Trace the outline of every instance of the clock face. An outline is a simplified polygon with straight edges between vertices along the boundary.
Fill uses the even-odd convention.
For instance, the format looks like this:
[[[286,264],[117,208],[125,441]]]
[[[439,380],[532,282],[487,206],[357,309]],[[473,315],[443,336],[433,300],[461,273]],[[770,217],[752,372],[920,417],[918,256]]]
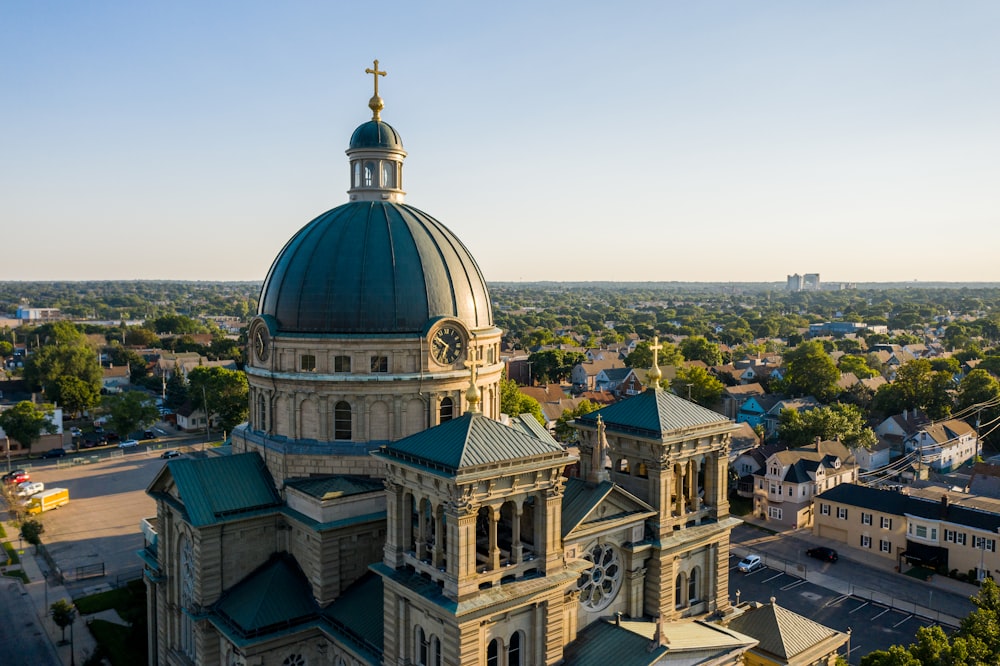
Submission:
[[[253,336],[253,340],[254,350],[258,359],[261,361],[267,361],[269,351],[268,347],[269,337],[265,327],[258,327]]]
[[[437,362],[446,365],[454,363],[464,352],[464,339],[460,331],[453,326],[445,325],[440,328],[434,335],[431,345],[431,349],[433,357]]]

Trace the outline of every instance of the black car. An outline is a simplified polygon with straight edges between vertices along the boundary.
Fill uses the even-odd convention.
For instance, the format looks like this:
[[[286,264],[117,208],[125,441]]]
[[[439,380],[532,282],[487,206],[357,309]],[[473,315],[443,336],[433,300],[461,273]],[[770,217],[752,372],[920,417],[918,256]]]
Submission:
[[[838,559],[838,554],[834,549],[826,547],[815,547],[807,550],[806,554],[810,557],[821,560],[831,562],[836,562]]]
[[[141,439],[156,439],[156,435],[154,431],[152,430],[145,430],[142,435]]]
[[[66,452],[64,448],[54,448],[47,451],[40,456],[44,459],[53,458],[60,458],[65,456]]]
[[[163,459],[168,459],[175,458],[180,456],[180,452],[176,450],[167,450],[162,453],[160,457]]]

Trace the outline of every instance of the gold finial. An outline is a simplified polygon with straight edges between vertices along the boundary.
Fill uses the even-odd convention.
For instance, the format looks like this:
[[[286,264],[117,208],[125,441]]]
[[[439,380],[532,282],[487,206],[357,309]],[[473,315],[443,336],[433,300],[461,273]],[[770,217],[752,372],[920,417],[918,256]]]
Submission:
[[[662,378],[662,373],[658,365],[658,353],[663,347],[658,340],[658,336],[654,336],[653,343],[649,348],[653,354],[653,363],[652,367],[646,376],[648,388],[659,388],[659,383]]]
[[[475,413],[479,412],[480,395],[480,391],[477,384],[478,367],[483,366],[484,362],[480,359],[471,359],[464,362],[466,368],[470,369],[470,386],[466,393],[466,397],[469,411]]]
[[[366,68],[365,73],[373,75],[374,81],[374,96],[369,100],[369,107],[373,113],[373,121],[380,121],[380,112],[384,107],[384,103],[378,92],[378,76],[387,76],[387,72],[378,70],[378,65],[379,61],[376,58],[373,62],[375,68]]]

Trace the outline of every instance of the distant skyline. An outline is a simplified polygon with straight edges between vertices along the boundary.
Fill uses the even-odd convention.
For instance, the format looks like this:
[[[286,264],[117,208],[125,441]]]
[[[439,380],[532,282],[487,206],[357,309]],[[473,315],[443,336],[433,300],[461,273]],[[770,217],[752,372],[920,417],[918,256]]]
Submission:
[[[992,1],[691,2],[421,3],[331,3],[317,2],[0,3],[0,125],[1,280],[90,280],[95,279],[262,280],[287,239],[314,217],[347,201],[348,167],[344,151],[354,127],[369,119],[372,59],[389,73],[380,82],[384,119],[399,131],[408,154],[403,170],[407,202],[437,218],[463,239],[488,281],[584,281],[783,282],[788,273],[820,273],[823,282],[996,281],[1000,228],[1000,88],[1000,4]]]

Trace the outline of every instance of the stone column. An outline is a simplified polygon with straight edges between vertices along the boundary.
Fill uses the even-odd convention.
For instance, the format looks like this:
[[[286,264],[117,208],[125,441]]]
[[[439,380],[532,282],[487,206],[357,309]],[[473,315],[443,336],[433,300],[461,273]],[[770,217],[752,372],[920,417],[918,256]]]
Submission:
[[[523,510],[520,502],[513,502],[512,521],[512,532],[511,559],[514,564],[520,564],[523,559],[523,546],[520,536],[520,522]]]
[[[418,560],[424,559],[427,548],[427,518],[423,499],[414,498],[414,502],[417,508],[418,519],[417,532],[415,539],[415,554]]]
[[[498,545],[498,534],[497,536],[499,511],[491,506],[486,509],[488,509],[488,517],[489,555],[488,568],[492,571],[496,571],[500,569],[500,551]]]
[[[438,569],[442,568],[444,552],[443,544],[445,540],[444,533],[445,526],[442,507],[438,506],[433,508],[434,532],[434,544],[432,558],[433,566]]]
[[[697,508],[697,471],[695,459],[689,459],[687,462],[687,473],[688,477],[687,488],[687,492],[688,496],[687,501],[689,511],[695,511]]]
[[[678,517],[683,516],[685,512],[685,502],[684,491],[685,463],[680,463],[676,465],[676,500],[675,515]]]

